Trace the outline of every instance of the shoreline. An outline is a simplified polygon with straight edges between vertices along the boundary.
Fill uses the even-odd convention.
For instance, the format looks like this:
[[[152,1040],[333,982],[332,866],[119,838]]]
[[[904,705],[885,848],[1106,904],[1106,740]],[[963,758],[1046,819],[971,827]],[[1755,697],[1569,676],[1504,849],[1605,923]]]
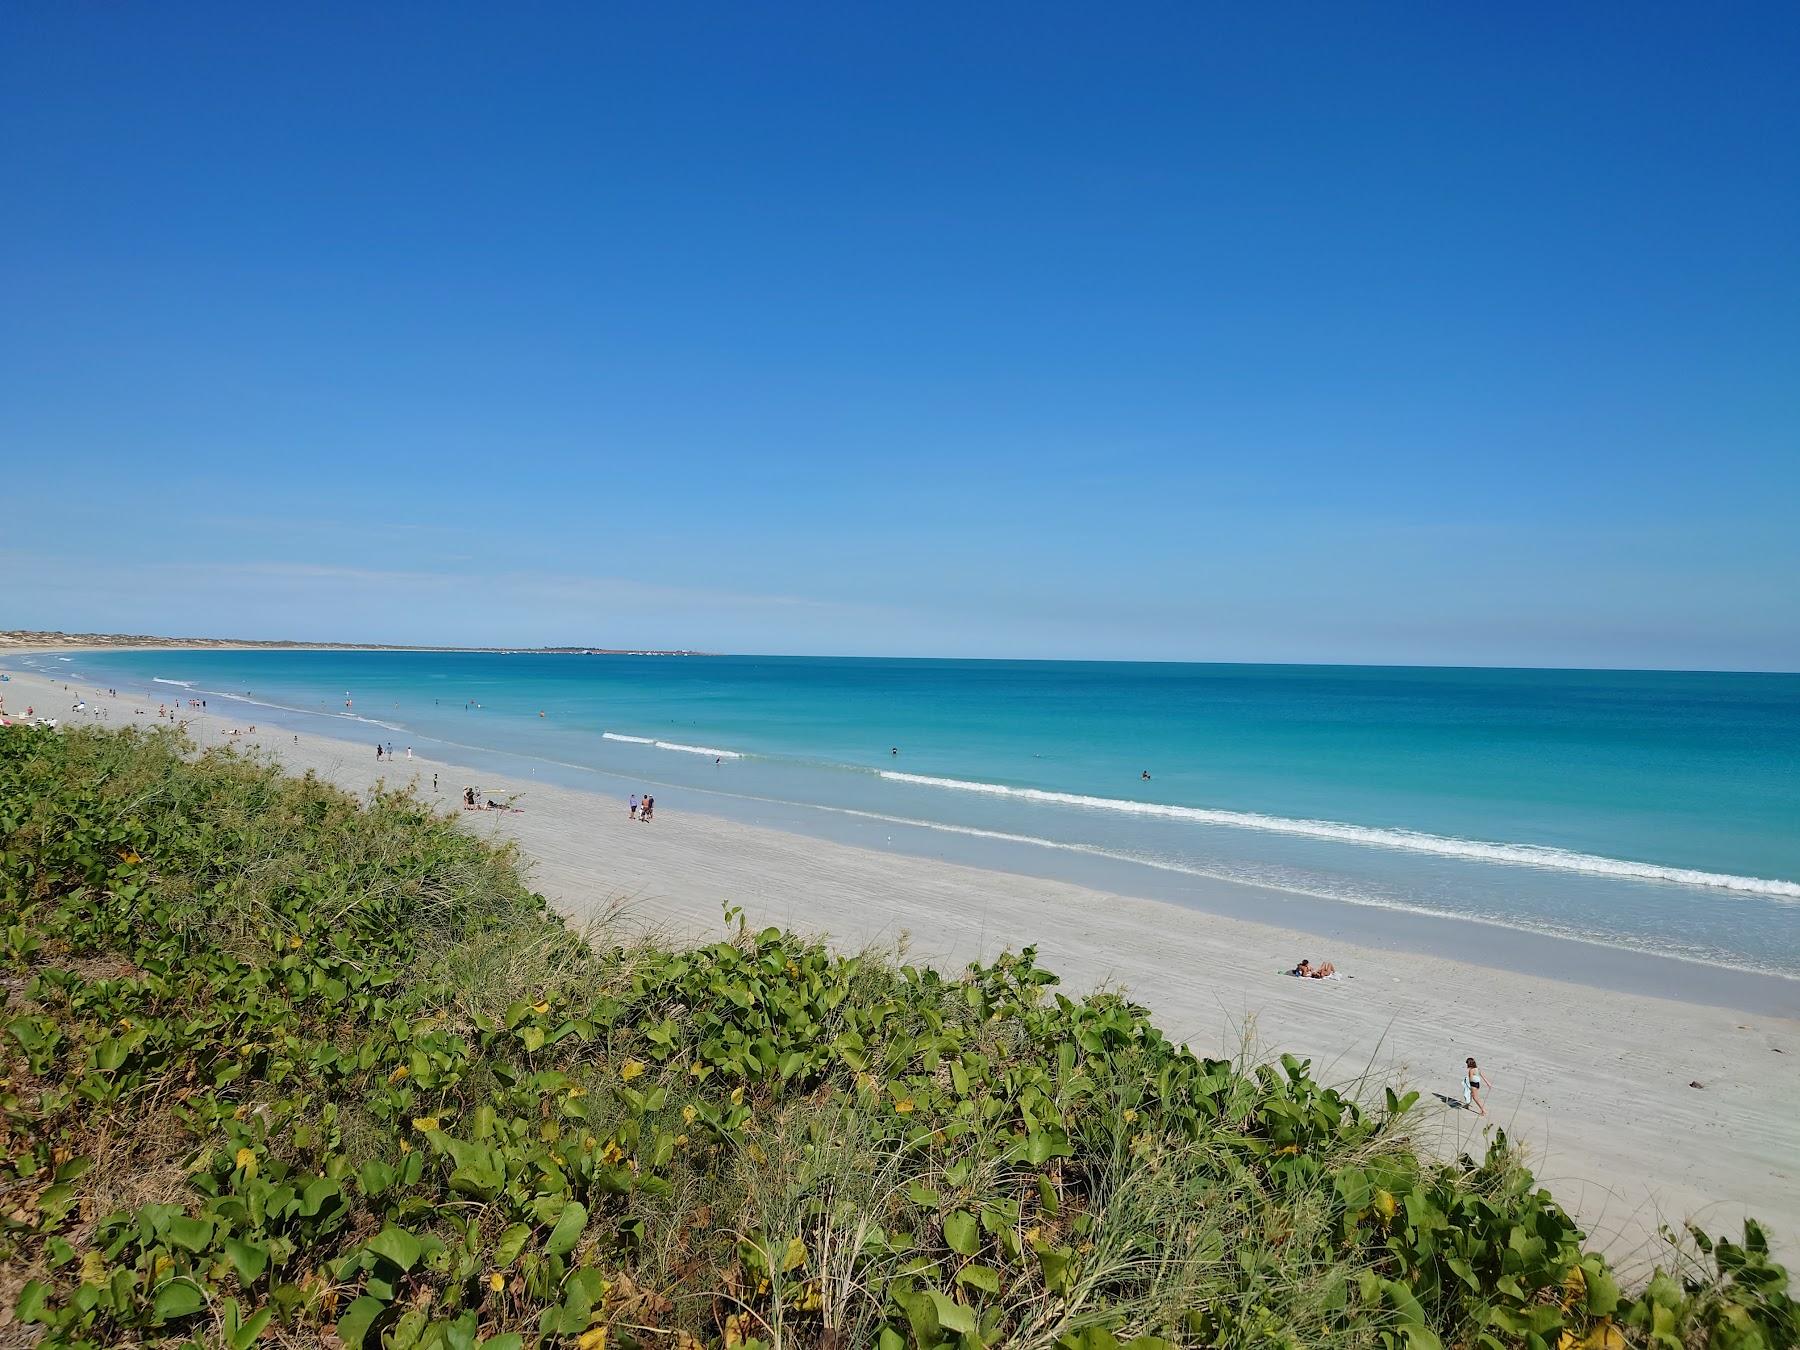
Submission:
[[[1232,1053],[1245,1042],[1314,1059],[1322,1080],[1353,1080],[1366,1072],[1422,1090],[1417,1127],[1425,1147],[1444,1156],[1481,1148],[1478,1116],[1444,1106],[1464,1054],[1476,1055],[1497,1080],[1489,1121],[1525,1145],[1540,1179],[1622,1263],[1646,1255],[1658,1224],[1693,1217],[1712,1231],[1730,1231],[1745,1211],[1763,1219],[1778,1250],[1800,1247],[1800,1020],[1599,987],[1377,943],[1320,938],[1269,919],[1270,898],[1250,896],[1253,919],[1057,880],[825,839],[721,816],[673,812],[666,801],[652,825],[629,823],[617,798],[531,779],[524,814],[469,813],[468,825],[517,841],[532,866],[533,884],[576,922],[624,900],[630,921],[683,937],[717,937],[724,903],[742,904],[750,921],[831,936],[839,947],[900,946],[911,959],[953,970],[968,960],[1033,943],[1070,993],[1120,985],[1149,1007],[1170,1035],[1213,1053]],[[363,746],[308,732],[238,738],[352,791],[411,781],[448,808],[466,781],[521,781],[521,776],[434,759],[376,763]],[[219,745],[239,719],[183,709],[190,733],[201,746]],[[1351,978],[1315,983],[1278,975],[1300,954],[1333,961]],[[14,687],[62,696],[50,677],[14,671]],[[118,727],[145,698],[100,698]]]
[[[1800,977],[1603,942],[1594,938],[1540,931],[1498,920],[1361,902],[1269,884],[1204,875],[1022,837],[1006,837],[849,809],[749,796],[640,777],[628,780],[598,769],[587,774],[615,786],[618,798],[642,783],[679,794],[683,802],[709,799],[691,809],[764,828],[780,829],[830,842],[1158,902],[1206,916],[1284,927],[1303,935],[1302,947],[1350,944],[1396,949],[1620,993],[1655,988],[1662,999],[1760,1014],[1800,1017]],[[493,760],[527,757],[493,751]],[[575,789],[608,796],[591,785]],[[499,771],[488,764],[470,772]],[[547,781],[530,775],[534,788]]]

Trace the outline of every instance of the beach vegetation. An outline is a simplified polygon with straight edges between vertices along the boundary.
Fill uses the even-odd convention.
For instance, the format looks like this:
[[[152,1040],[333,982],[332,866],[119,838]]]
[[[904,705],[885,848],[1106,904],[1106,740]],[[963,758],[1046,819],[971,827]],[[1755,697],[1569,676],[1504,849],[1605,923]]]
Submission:
[[[1147,1349],[1177,1346],[1531,1347],[1775,1347],[1794,1343],[1796,1306],[1756,1224],[1734,1242],[1685,1232],[1652,1277],[1625,1285],[1496,1130],[1481,1156],[1434,1162],[1413,1146],[1414,1095],[1366,1081],[1323,1084],[1305,1060],[1212,1057],[1172,1042],[1123,994],[1065,995],[1029,948],[952,974],[829,947],[726,911],[721,939],[701,946],[652,941],[615,919],[574,928],[529,890],[513,857],[403,792],[356,797],[230,750],[198,754],[174,731],[10,728],[0,744],[0,1316],[45,1347],[340,1345],[391,1350],[523,1350],[523,1346]]]

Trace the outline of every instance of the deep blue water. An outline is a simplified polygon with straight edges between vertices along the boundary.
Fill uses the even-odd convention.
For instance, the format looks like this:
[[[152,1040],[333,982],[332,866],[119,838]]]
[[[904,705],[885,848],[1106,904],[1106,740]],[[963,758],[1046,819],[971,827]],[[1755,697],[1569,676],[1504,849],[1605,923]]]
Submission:
[[[371,742],[389,740],[452,760],[501,753],[580,786],[588,770],[655,785],[665,809],[689,788],[1030,842],[1050,859],[1119,856],[1173,872],[1266,883],[1350,904],[1433,913],[1750,969],[1800,975],[1800,675],[731,657],[598,657],[443,653],[165,651],[31,657],[21,665],[177,695],[183,681],[211,699],[246,699],[245,717]]]

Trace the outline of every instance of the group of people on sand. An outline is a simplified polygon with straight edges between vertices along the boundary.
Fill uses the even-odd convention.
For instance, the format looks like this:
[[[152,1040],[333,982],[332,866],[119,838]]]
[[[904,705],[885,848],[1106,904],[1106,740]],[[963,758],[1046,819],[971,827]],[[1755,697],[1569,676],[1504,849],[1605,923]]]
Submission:
[[[480,787],[467,787],[463,788],[463,809],[468,810],[487,810],[517,812],[522,809],[513,805],[509,802],[502,802],[489,798],[483,799]]]
[[[1462,1073],[1462,1109],[1476,1109],[1483,1118],[1488,1114],[1482,1099],[1482,1091],[1491,1084],[1491,1080],[1485,1078],[1475,1059],[1467,1056]],[[1331,978],[1337,974],[1335,965],[1328,960],[1315,967],[1309,959],[1303,958],[1287,973],[1293,977],[1319,979]]]
[[[383,742],[376,742],[376,756],[378,761],[386,759],[391,761],[397,757],[392,742],[387,742],[384,747]],[[406,758],[410,761],[413,757],[413,750],[410,745],[405,748]]]
[[[634,793],[629,796],[628,809],[629,819],[647,822],[652,818],[654,807],[654,796],[647,794],[641,795]]]

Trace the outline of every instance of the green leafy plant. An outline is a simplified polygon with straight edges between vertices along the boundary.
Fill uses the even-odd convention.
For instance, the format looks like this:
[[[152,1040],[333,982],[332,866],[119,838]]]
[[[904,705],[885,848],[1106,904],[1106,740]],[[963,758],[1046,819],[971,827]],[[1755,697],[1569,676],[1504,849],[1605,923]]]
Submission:
[[[1165,1346],[1772,1347],[1795,1343],[1795,1304],[1757,1226],[1737,1244],[1690,1232],[1644,1288],[1627,1291],[1497,1133],[1483,1158],[1428,1162],[1406,1136],[1412,1094],[1317,1082],[1303,1061],[1248,1064],[1191,1054],[1119,995],[1067,998],[1030,948],[952,976],[824,947],[726,911],[727,939],[684,951],[568,927],[521,884],[512,860],[404,794],[362,800],[227,752],[197,755],[172,732],[10,729],[0,736],[0,1008],[1,1258],[24,1277],[12,1313],[48,1346],[334,1344],[393,1350],[523,1350],[524,1345],[1033,1347],[1150,1350]]]

